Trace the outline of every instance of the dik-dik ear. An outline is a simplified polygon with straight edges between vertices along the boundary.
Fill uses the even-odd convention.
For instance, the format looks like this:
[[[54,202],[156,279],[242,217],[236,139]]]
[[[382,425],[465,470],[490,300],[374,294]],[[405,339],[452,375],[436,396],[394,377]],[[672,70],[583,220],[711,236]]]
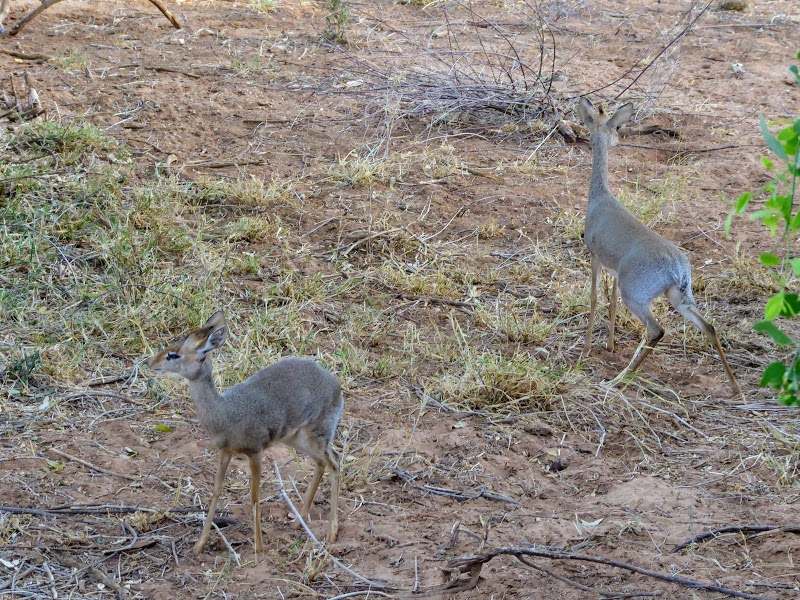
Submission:
[[[226,339],[228,329],[222,311],[217,311],[207,320],[204,329],[211,331],[207,336],[205,343],[198,351],[198,353],[204,354],[217,349],[222,346]]]
[[[222,310],[218,310],[209,317],[204,326],[204,328],[216,328],[221,327],[226,325],[224,314]]]
[[[595,108],[589,99],[582,96],[579,101],[578,110],[579,117],[586,126],[591,127],[594,123],[597,112]]]
[[[626,103],[618,109],[616,113],[608,120],[607,124],[609,128],[618,129],[632,118],[634,111],[634,105],[631,103]]]

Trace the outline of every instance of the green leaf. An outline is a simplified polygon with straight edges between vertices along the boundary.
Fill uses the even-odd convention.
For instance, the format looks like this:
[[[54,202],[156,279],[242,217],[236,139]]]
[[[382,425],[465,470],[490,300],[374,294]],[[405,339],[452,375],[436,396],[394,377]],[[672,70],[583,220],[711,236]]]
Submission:
[[[753,220],[762,219],[773,215],[773,211],[768,209],[762,209],[750,214],[749,218]]]
[[[773,214],[763,218],[762,223],[768,228],[769,228],[772,236],[776,235],[777,228],[780,219],[778,215]]]
[[[774,162],[767,157],[763,156],[762,155],[761,160],[761,161],[764,166],[767,170],[772,170],[774,167]]]
[[[782,142],[782,146],[786,149],[786,144],[792,141],[797,139],[797,133],[794,128],[794,123],[790,126],[785,127],[777,134],[776,139]]]
[[[780,394],[778,398],[781,403],[787,406],[791,406],[800,405],[800,400],[794,393],[790,392],[785,392]]]
[[[800,229],[800,211],[797,212],[793,218],[790,224],[790,228],[794,231],[797,232],[798,229]]]
[[[773,321],[766,320],[755,323],[754,325],[754,329],[767,334],[772,338],[774,342],[780,345],[794,345],[793,340],[776,326]]]
[[[767,367],[764,371],[759,385],[762,387],[769,387],[778,390],[782,389],[784,381],[784,377],[786,370],[786,366],[780,362],[774,362],[767,366]]]
[[[791,265],[792,271],[795,276],[800,276],[800,258],[792,258],[794,259],[790,259],[789,264]]]
[[[759,120],[761,125],[762,134],[768,147],[780,158],[785,161],[789,160],[783,148],[780,143],[776,138],[769,130],[766,122],[762,116],[759,116]]]
[[[736,213],[734,212],[730,212],[726,218],[724,230],[726,239],[729,239],[730,235],[730,230],[732,223],[733,217],[734,217]]]
[[[780,315],[782,317],[794,317],[800,313],[800,299],[796,293],[784,294],[784,303]]]
[[[46,459],[47,465],[47,471],[57,474],[60,474],[63,470],[65,466],[65,463],[59,461],[55,461]]]
[[[780,265],[780,258],[774,254],[770,253],[762,253],[759,258],[761,264],[767,267],[772,267]]]
[[[765,320],[771,320],[781,315],[784,304],[784,293],[779,293],[772,296],[767,302],[765,306]]]
[[[736,204],[735,210],[736,214],[741,214],[747,206],[749,202],[752,197],[752,192],[745,192],[738,197]]]
[[[171,426],[163,424],[159,424],[155,426],[155,430],[161,432],[173,432],[173,428]]]

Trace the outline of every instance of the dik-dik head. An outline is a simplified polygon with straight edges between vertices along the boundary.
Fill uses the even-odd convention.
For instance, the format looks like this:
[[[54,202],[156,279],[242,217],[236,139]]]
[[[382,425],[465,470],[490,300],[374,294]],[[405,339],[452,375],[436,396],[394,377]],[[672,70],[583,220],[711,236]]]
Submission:
[[[210,317],[202,328],[194,330],[170,343],[167,347],[151,357],[147,363],[150,368],[162,374],[177,375],[192,381],[201,375],[205,367],[204,363],[213,351],[221,347],[227,336],[227,327],[222,311],[218,311]]]
[[[578,106],[578,114],[590,132],[592,143],[602,137],[606,139],[608,149],[618,144],[618,129],[629,121],[633,115],[634,107],[632,103],[627,103],[620,107],[610,118],[601,104],[597,109],[586,97],[581,97]]]

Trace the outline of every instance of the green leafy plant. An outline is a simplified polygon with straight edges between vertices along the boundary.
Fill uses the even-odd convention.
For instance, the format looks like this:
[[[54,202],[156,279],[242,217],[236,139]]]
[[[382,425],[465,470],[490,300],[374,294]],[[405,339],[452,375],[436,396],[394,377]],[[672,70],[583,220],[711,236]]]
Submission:
[[[800,297],[790,289],[796,286],[800,272],[800,257],[797,253],[797,241],[800,228],[800,211],[795,208],[800,159],[798,144],[800,140],[800,116],[793,121],[787,119],[774,123],[783,126],[775,136],[764,119],[760,117],[761,130],[767,145],[775,157],[762,157],[762,163],[774,176],[772,181],[760,190],[768,196],[762,208],[750,214],[750,218],[760,220],[777,240],[774,252],[767,252],[760,256],[761,264],[772,269],[782,291],[772,296],[765,305],[765,318],[754,325],[755,330],[768,334],[777,345],[793,347],[795,352],[787,364],[776,360],[766,367],[759,385],[777,390],[781,402],[787,405],[800,405],[800,340],[795,340],[775,322],[779,319],[791,319],[800,315]],[[728,233],[734,215],[742,215],[755,197],[751,191],[740,196],[726,223]],[[800,87],[800,73],[794,64],[790,69]]]

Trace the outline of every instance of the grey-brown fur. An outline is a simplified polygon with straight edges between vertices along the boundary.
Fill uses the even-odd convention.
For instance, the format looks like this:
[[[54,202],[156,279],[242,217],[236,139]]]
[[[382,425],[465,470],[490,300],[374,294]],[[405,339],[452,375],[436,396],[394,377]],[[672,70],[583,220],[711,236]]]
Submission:
[[[235,454],[243,454],[248,457],[251,473],[251,499],[253,503],[255,544],[257,551],[263,551],[260,523],[259,493],[262,450],[279,441],[316,461],[315,473],[305,496],[301,514],[305,520],[326,466],[331,473],[331,510],[329,540],[334,541],[338,530],[339,457],[331,445],[344,406],[338,378],[312,360],[296,357],[284,359],[261,370],[249,378],[219,393],[213,381],[211,354],[225,342],[228,331],[221,311],[211,316],[204,327],[191,332],[171,344],[148,361],[149,366],[158,372],[178,375],[188,380],[190,395],[196,408],[198,419],[213,443],[220,451],[219,464],[212,497],[202,534],[194,548],[195,553],[200,553],[208,539],[214,512],[231,457]]]
[[[0,0],[0,34],[6,31],[4,27],[4,21],[8,14],[10,9],[10,0]]]
[[[691,266],[684,253],[672,243],[648,228],[631,213],[611,192],[608,181],[608,150],[618,143],[617,130],[630,119],[633,113],[633,105],[629,103],[622,106],[610,118],[601,108],[597,110],[587,98],[581,97],[578,109],[579,115],[589,130],[592,149],[592,168],[585,225],[585,241],[592,258],[592,274],[589,323],[582,358],[590,353],[596,304],[596,292],[603,267],[615,277],[610,300],[610,315],[608,349],[613,352],[617,288],[625,305],[646,327],[646,345],[637,351],[623,374],[629,370],[636,370],[663,336],[664,331],[652,314],[650,306],[655,298],[663,293],[677,311],[701,330],[716,348],[736,395],[741,392],[712,325],[703,318],[696,307],[691,288]]]

